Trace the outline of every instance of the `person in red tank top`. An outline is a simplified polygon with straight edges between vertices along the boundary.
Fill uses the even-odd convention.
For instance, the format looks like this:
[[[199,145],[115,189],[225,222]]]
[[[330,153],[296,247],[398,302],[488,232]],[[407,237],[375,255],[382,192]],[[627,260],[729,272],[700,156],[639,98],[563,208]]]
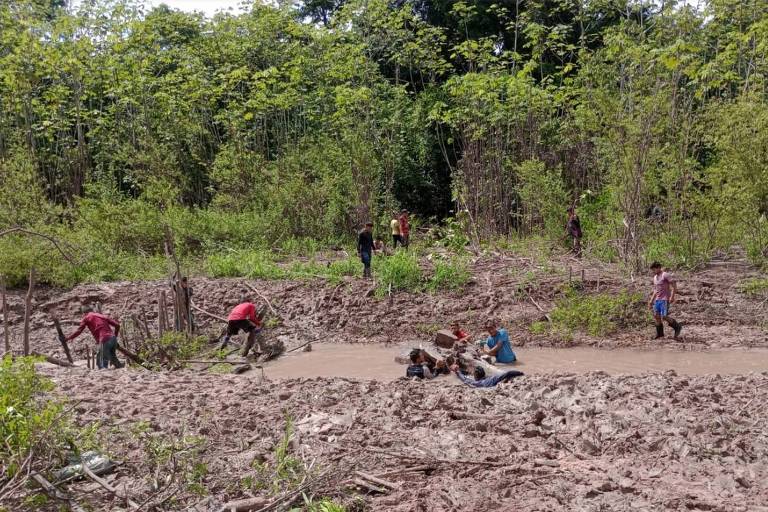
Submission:
[[[262,341],[260,336],[262,328],[262,321],[261,317],[257,312],[255,304],[251,303],[247,297],[243,297],[238,305],[234,307],[228,316],[227,331],[222,341],[220,348],[226,348],[231,336],[238,334],[241,330],[249,334],[241,355],[245,357],[254,344],[258,343],[258,354],[262,353],[263,347]]]
[[[94,312],[91,306],[82,306],[81,311],[84,315],[78,328],[74,333],[67,337],[67,341],[72,341],[82,334],[87,327],[100,347],[97,356],[97,365],[99,369],[107,369],[110,363],[116,368],[121,368],[125,365],[117,358],[116,352],[118,343],[117,338],[120,328],[120,324],[116,321],[104,315]]]

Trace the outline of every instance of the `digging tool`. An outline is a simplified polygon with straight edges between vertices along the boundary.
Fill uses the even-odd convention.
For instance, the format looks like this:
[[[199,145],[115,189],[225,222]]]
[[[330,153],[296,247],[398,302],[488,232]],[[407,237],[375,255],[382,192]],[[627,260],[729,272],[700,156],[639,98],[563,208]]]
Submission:
[[[53,322],[57,332],[57,337],[63,348],[68,361],[74,365],[74,362],[69,349],[67,341],[62,329],[59,320],[53,316]]]

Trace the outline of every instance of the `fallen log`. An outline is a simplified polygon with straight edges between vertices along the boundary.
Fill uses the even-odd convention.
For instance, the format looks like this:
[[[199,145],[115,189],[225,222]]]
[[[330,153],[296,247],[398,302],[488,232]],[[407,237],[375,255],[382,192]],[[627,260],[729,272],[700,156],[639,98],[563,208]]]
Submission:
[[[143,366],[145,362],[141,357],[128,350],[128,349],[118,344],[117,350],[124,355],[127,359],[136,364]]]
[[[63,367],[73,367],[74,365],[70,362],[55,358],[51,356],[34,351],[30,353],[33,356],[42,357],[49,363]]]
[[[263,498],[250,498],[248,499],[238,500],[225,503],[219,511],[220,512],[246,512],[260,509],[268,505],[270,503]]]

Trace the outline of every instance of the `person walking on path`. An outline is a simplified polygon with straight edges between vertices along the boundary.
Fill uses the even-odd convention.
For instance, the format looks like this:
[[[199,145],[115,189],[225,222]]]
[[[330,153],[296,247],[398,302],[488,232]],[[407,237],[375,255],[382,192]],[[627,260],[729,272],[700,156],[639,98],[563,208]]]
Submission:
[[[231,336],[236,335],[241,331],[248,332],[248,337],[243,349],[241,356],[245,358],[255,342],[258,346],[258,354],[262,354],[263,346],[261,337],[262,325],[261,317],[257,315],[256,306],[249,301],[247,297],[243,297],[238,305],[234,307],[228,316],[227,321],[227,331],[221,344],[220,349],[224,349],[227,345]]]
[[[581,258],[581,245],[582,231],[579,218],[576,213],[574,206],[568,208],[567,212],[568,214],[568,218],[566,226],[566,236],[570,236],[572,239],[572,246],[575,256]]]
[[[393,244],[393,250],[397,248],[398,244],[403,245],[403,240],[401,235],[400,226],[400,221],[396,213],[395,213],[390,223],[390,227],[392,236]]]
[[[371,261],[374,248],[374,243],[372,233],[373,223],[368,222],[358,236],[357,250],[362,262],[364,266],[363,278],[371,278]]]
[[[77,330],[65,339],[72,341],[78,337],[87,327],[99,346],[97,357],[97,365],[98,369],[107,369],[110,363],[116,368],[121,368],[125,366],[117,357],[116,353],[118,340],[117,339],[120,329],[120,324],[116,321],[102,314],[94,312],[92,306],[82,306],[81,311],[84,315]]]
[[[656,326],[656,335],[654,339],[659,339],[664,337],[664,327],[663,322],[666,321],[671,328],[673,328],[675,340],[679,340],[680,334],[682,329],[682,325],[669,316],[670,305],[675,302],[677,291],[677,284],[672,274],[663,270],[662,265],[658,262],[653,262],[650,267],[653,274],[653,292],[647,306],[653,311],[654,319]]]
[[[407,210],[403,209],[398,219],[399,223],[401,241],[401,245],[407,249],[409,245],[409,236],[410,230],[409,219]]]

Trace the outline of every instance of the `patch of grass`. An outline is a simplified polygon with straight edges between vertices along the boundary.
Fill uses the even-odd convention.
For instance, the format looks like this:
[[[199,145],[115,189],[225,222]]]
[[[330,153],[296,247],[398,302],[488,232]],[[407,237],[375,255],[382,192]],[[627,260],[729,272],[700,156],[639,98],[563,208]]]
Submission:
[[[431,336],[435,334],[439,330],[441,329],[441,325],[433,323],[419,323],[414,326],[414,330],[420,333]]]
[[[752,278],[741,281],[738,285],[738,289],[742,294],[753,297],[765,297],[768,293],[768,278]]]
[[[455,291],[463,289],[465,285],[469,282],[471,276],[465,261],[458,258],[440,259],[435,262],[435,269],[426,286],[429,291],[434,293],[440,290],[448,290]]]
[[[390,288],[394,291],[397,290],[416,292],[420,291],[423,287],[423,276],[416,256],[407,251],[397,251],[394,255],[384,258],[375,258],[374,261],[376,275],[378,279],[378,286],[376,292],[377,296],[381,297],[386,295]]]
[[[165,332],[162,337],[152,340],[148,340],[141,348],[138,355],[150,364],[154,364],[159,370],[167,361],[167,357],[171,357],[173,361],[193,358],[205,349],[207,345],[207,340],[205,336],[189,336],[185,333],[174,331]],[[221,356],[221,351],[217,355]]]
[[[218,363],[207,369],[208,373],[217,374],[228,374],[232,372],[232,365],[227,363]]]
[[[315,499],[307,497],[306,494],[302,494],[304,502],[304,506],[300,508],[294,508],[290,509],[290,512],[346,512],[347,508],[328,498]]]
[[[283,491],[294,488],[300,484],[307,472],[306,468],[302,460],[294,456],[290,451],[292,438],[294,434],[292,417],[287,416],[283,434],[275,446],[274,453],[274,461],[271,465],[266,462],[253,462],[257,473],[252,482],[255,490],[269,488],[274,495]]]
[[[642,298],[640,294],[623,292],[618,295],[599,294],[593,295],[587,295],[572,289],[566,292],[564,299],[558,300],[555,309],[549,314],[552,321],[551,329],[562,335],[569,337],[576,331],[581,331],[593,336],[604,336],[616,331],[619,327],[633,323],[638,319],[641,313]],[[535,323],[531,327],[532,332],[542,333],[546,328],[539,323]]]

